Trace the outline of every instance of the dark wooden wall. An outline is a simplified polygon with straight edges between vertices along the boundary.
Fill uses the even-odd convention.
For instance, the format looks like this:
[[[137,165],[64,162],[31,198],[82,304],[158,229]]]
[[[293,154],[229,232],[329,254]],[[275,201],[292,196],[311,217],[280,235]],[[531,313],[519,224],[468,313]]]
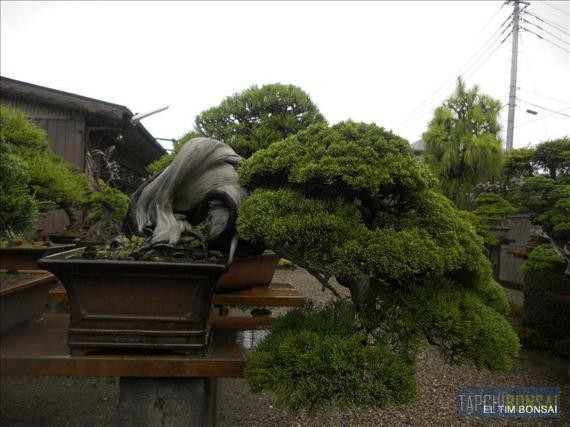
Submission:
[[[50,146],[54,152],[77,167],[78,171],[84,171],[85,167],[85,146],[84,142],[85,120],[69,118],[71,119],[33,119],[37,124],[47,132],[50,142]],[[38,220],[38,226],[43,233],[50,234],[64,231],[69,223],[67,215],[61,210],[57,210]],[[81,212],[78,212],[78,218],[81,222],[83,217]]]

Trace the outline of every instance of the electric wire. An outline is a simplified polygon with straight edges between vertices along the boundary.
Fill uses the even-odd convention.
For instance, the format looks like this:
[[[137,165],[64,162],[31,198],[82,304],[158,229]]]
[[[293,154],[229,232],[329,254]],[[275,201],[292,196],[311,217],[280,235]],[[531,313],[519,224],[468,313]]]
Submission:
[[[523,18],[522,21],[534,26],[540,30],[548,34],[558,40],[566,44],[569,44],[570,46],[570,42],[559,37],[555,35],[547,30],[544,29],[540,26]]]
[[[570,109],[570,105],[569,107],[565,107],[565,108],[551,113],[539,118],[532,120],[516,126],[513,128],[517,128],[522,127],[540,120],[543,120],[555,114],[560,114],[560,113],[569,109]]]
[[[534,89],[536,90],[537,86],[536,80],[535,76],[536,76],[534,69],[533,63],[529,59],[524,41],[525,41],[525,37],[520,37],[520,49],[523,55],[524,59],[526,59],[530,73],[531,82]],[[546,121],[542,120],[541,124],[547,139],[550,139],[547,124],[546,126]]]
[[[563,104],[570,105],[570,102],[568,101],[564,101],[560,99],[544,95],[534,91],[529,90],[523,87],[519,87],[518,89],[528,93],[531,94],[550,100],[558,102]]]
[[[511,19],[512,15],[511,13],[501,24],[498,29],[493,34],[481,47],[478,51],[475,52],[449,79],[445,81],[445,83],[425,99],[413,109],[403,116],[395,121],[394,124],[405,123],[418,112],[424,109],[426,104],[433,98],[438,96],[440,92],[441,92],[448,87],[450,82],[454,81],[457,77],[458,73],[465,67],[488,45],[491,40],[494,40],[495,36],[502,30],[504,31],[503,26]],[[478,34],[480,34],[498,14],[504,5],[504,3]]]
[[[559,114],[566,117],[570,117],[570,115],[569,115],[562,113],[559,111],[554,110],[538,105],[522,99],[520,98],[516,98],[520,101],[535,107],[554,113]]]
[[[400,132],[408,128],[418,119],[426,115],[431,114],[431,110],[438,102],[442,102],[437,98],[425,106],[428,108],[423,110],[421,114],[415,114],[413,119],[404,122],[401,126],[398,132]],[[466,80],[476,73],[493,55],[503,44],[509,37],[511,34],[510,32],[476,67],[469,72],[464,75],[465,80]]]
[[[521,27],[521,30],[528,32],[535,35],[536,36],[542,40],[543,40],[564,51],[568,53],[570,53],[570,50],[567,49],[538,34],[535,32],[524,27]]]
[[[471,76],[488,60],[509,37],[510,33],[489,53],[489,49],[499,40],[510,27],[510,24],[503,28],[504,24],[508,22],[512,15],[510,15],[501,25],[499,28],[465,64],[457,70],[457,72],[441,87],[429,97],[424,100],[421,104],[405,116],[397,121],[400,125],[396,126],[400,132],[406,129],[410,126],[418,119],[428,114],[431,114],[431,110],[437,103],[441,102],[441,96],[437,96],[445,89],[448,88],[450,83],[456,79],[458,75],[466,75]],[[482,62],[479,61],[483,58]],[[476,68],[473,70],[474,65]]]
[[[570,16],[570,13],[567,12],[563,10],[551,5],[545,1],[542,1],[541,3],[546,5],[553,9],[558,11],[568,16]]]
[[[553,23],[543,18],[542,18],[535,14],[529,11],[526,11],[525,14],[529,15],[542,22],[547,25],[548,25],[557,30],[565,34],[566,35],[570,36],[570,29],[566,29],[560,25],[556,24]]]

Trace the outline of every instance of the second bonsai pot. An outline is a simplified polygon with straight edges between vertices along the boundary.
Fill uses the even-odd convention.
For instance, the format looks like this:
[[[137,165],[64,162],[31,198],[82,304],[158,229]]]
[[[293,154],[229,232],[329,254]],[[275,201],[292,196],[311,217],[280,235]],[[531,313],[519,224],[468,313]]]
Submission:
[[[28,247],[24,245],[4,248],[0,248],[0,266],[4,269],[38,269],[39,267],[37,260],[48,255],[59,252],[69,250],[76,246],[73,244],[53,244],[48,246]]]
[[[264,286],[269,284],[272,280],[278,263],[281,257],[274,254],[267,254],[256,257],[236,258],[227,273],[220,277],[216,285],[216,292],[228,292],[246,289],[257,286]]]
[[[10,284],[3,283],[0,289],[0,333],[4,333],[16,326],[31,320],[39,316],[43,311],[47,302],[50,289],[56,285],[57,281],[53,274],[45,271],[37,270],[21,270],[17,273],[22,275],[22,279]],[[4,269],[1,273],[6,274]]]

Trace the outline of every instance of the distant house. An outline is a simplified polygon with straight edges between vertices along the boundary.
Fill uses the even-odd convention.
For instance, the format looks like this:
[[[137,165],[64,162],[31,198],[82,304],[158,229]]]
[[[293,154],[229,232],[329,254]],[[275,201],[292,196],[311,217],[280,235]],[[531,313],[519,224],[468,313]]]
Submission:
[[[167,152],[139,122],[132,122],[133,113],[124,106],[11,79],[0,76],[0,104],[21,110],[47,133],[53,151],[83,171],[86,165],[86,153],[96,149],[103,150],[112,145],[116,146],[114,158],[120,165],[120,178],[116,186],[128,194],[133,192],[147,175],[146,166]],[[67,224],[67,217],[60,211],[40,220],[39,226],[47,233],[62,231]]]
[[[423,155],[425,152],[425,144],[423,140],[421,139],[420,139],[411,144],[411,145],[415,155],[419,157],[423,156]]]

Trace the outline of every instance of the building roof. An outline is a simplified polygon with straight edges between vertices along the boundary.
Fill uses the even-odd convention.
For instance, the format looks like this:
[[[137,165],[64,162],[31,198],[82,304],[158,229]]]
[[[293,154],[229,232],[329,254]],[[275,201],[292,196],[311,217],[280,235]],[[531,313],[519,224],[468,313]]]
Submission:
[[[164,149],[140,122],[135,122],[131,125],[131,120],[134,114],[125,106],[45,87],[0,76],[0,94],[4,96],[29,100],[62,108],[61,107],[82,113],[88,116],[95,116],[129,124],[140,138],[138,138],[142,143],[143,147],[137,147],[146,151],[151,158],[157,158],[166,153]]]
[[[420,155],[424,153],[425,151],[425,144],[423,140],[421,139],[418,140],[411,144],[413,150],[416,155]]]

